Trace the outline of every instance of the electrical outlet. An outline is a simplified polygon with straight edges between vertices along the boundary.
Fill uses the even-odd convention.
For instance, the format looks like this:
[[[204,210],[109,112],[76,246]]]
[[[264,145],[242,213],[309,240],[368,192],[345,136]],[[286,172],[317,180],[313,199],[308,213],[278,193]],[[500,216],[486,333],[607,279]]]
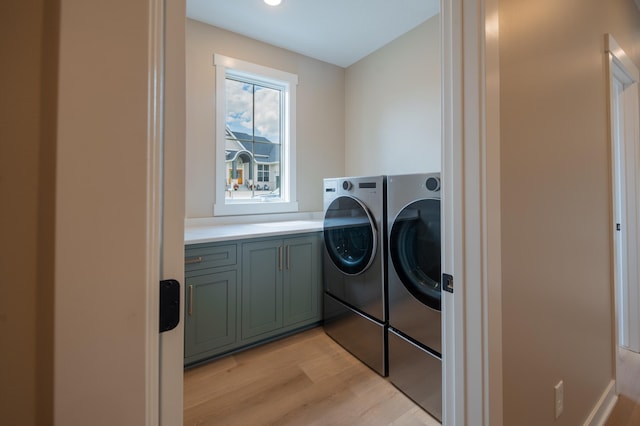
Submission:
[[[555,394],[555,417],[556,419],[562,414],[564,406],[564,388],[563,381],[561,380],[554,386]]]

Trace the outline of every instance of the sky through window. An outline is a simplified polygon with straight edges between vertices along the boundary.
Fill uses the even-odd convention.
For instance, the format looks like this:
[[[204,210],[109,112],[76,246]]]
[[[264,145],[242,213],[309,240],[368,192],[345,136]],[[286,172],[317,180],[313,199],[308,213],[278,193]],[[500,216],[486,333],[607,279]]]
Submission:
[[[226,124],[233,132],[252,134],[263,137],[274,143],[280,142],[280,91],[258,85],[227,79],[226,84],[227,113]]]

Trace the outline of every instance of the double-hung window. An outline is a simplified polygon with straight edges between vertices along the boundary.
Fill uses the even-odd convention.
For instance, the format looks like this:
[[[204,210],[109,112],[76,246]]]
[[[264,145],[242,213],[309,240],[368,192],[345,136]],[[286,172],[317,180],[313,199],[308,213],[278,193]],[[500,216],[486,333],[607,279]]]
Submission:
[[[213,59],[216,70],[216,170],[215,183],[216,201],[213,215],[257,214],[264,213],[292,212],[297,211],[295,172],[295,102],[297,79],[296,75],[216,54]]]

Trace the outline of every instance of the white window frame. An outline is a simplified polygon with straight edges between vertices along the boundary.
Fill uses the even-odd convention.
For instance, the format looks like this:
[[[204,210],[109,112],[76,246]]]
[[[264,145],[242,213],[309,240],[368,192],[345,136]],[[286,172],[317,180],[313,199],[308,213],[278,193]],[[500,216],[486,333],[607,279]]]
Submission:
[[[214,216],[222,216],[298,212],[298,207],[296,189],[296,91],[298,80],[297,75],[225,56],[214,53],[214,62],[216,77],[216,152],[215,195]],[[226,100],[225,81],[228,73],[236,76],[270,84],[281,85],[287,89],[283,91],[283,128],[281,132],[281,142],[282,146],[280,174],[280,199],[276,201],[235,200],[230,202],[225,199],[226,186],[219,183],[226,182],[225,147],[226,113]]]

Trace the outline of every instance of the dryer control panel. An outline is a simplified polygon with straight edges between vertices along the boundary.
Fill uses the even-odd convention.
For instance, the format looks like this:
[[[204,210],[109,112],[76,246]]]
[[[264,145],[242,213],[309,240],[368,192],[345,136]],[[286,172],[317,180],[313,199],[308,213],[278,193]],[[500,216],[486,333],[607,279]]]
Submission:
[[[358,177],[349,177],[327,178],[323,179],[323,205],[325,212],[333,200],[343,196],[355,198],[363,202],[376,218],[379,218],[380,224],[384,223],[383,219],[384,215],[384,207],[386,199],[386,176],[380,175],[381,176]]]

